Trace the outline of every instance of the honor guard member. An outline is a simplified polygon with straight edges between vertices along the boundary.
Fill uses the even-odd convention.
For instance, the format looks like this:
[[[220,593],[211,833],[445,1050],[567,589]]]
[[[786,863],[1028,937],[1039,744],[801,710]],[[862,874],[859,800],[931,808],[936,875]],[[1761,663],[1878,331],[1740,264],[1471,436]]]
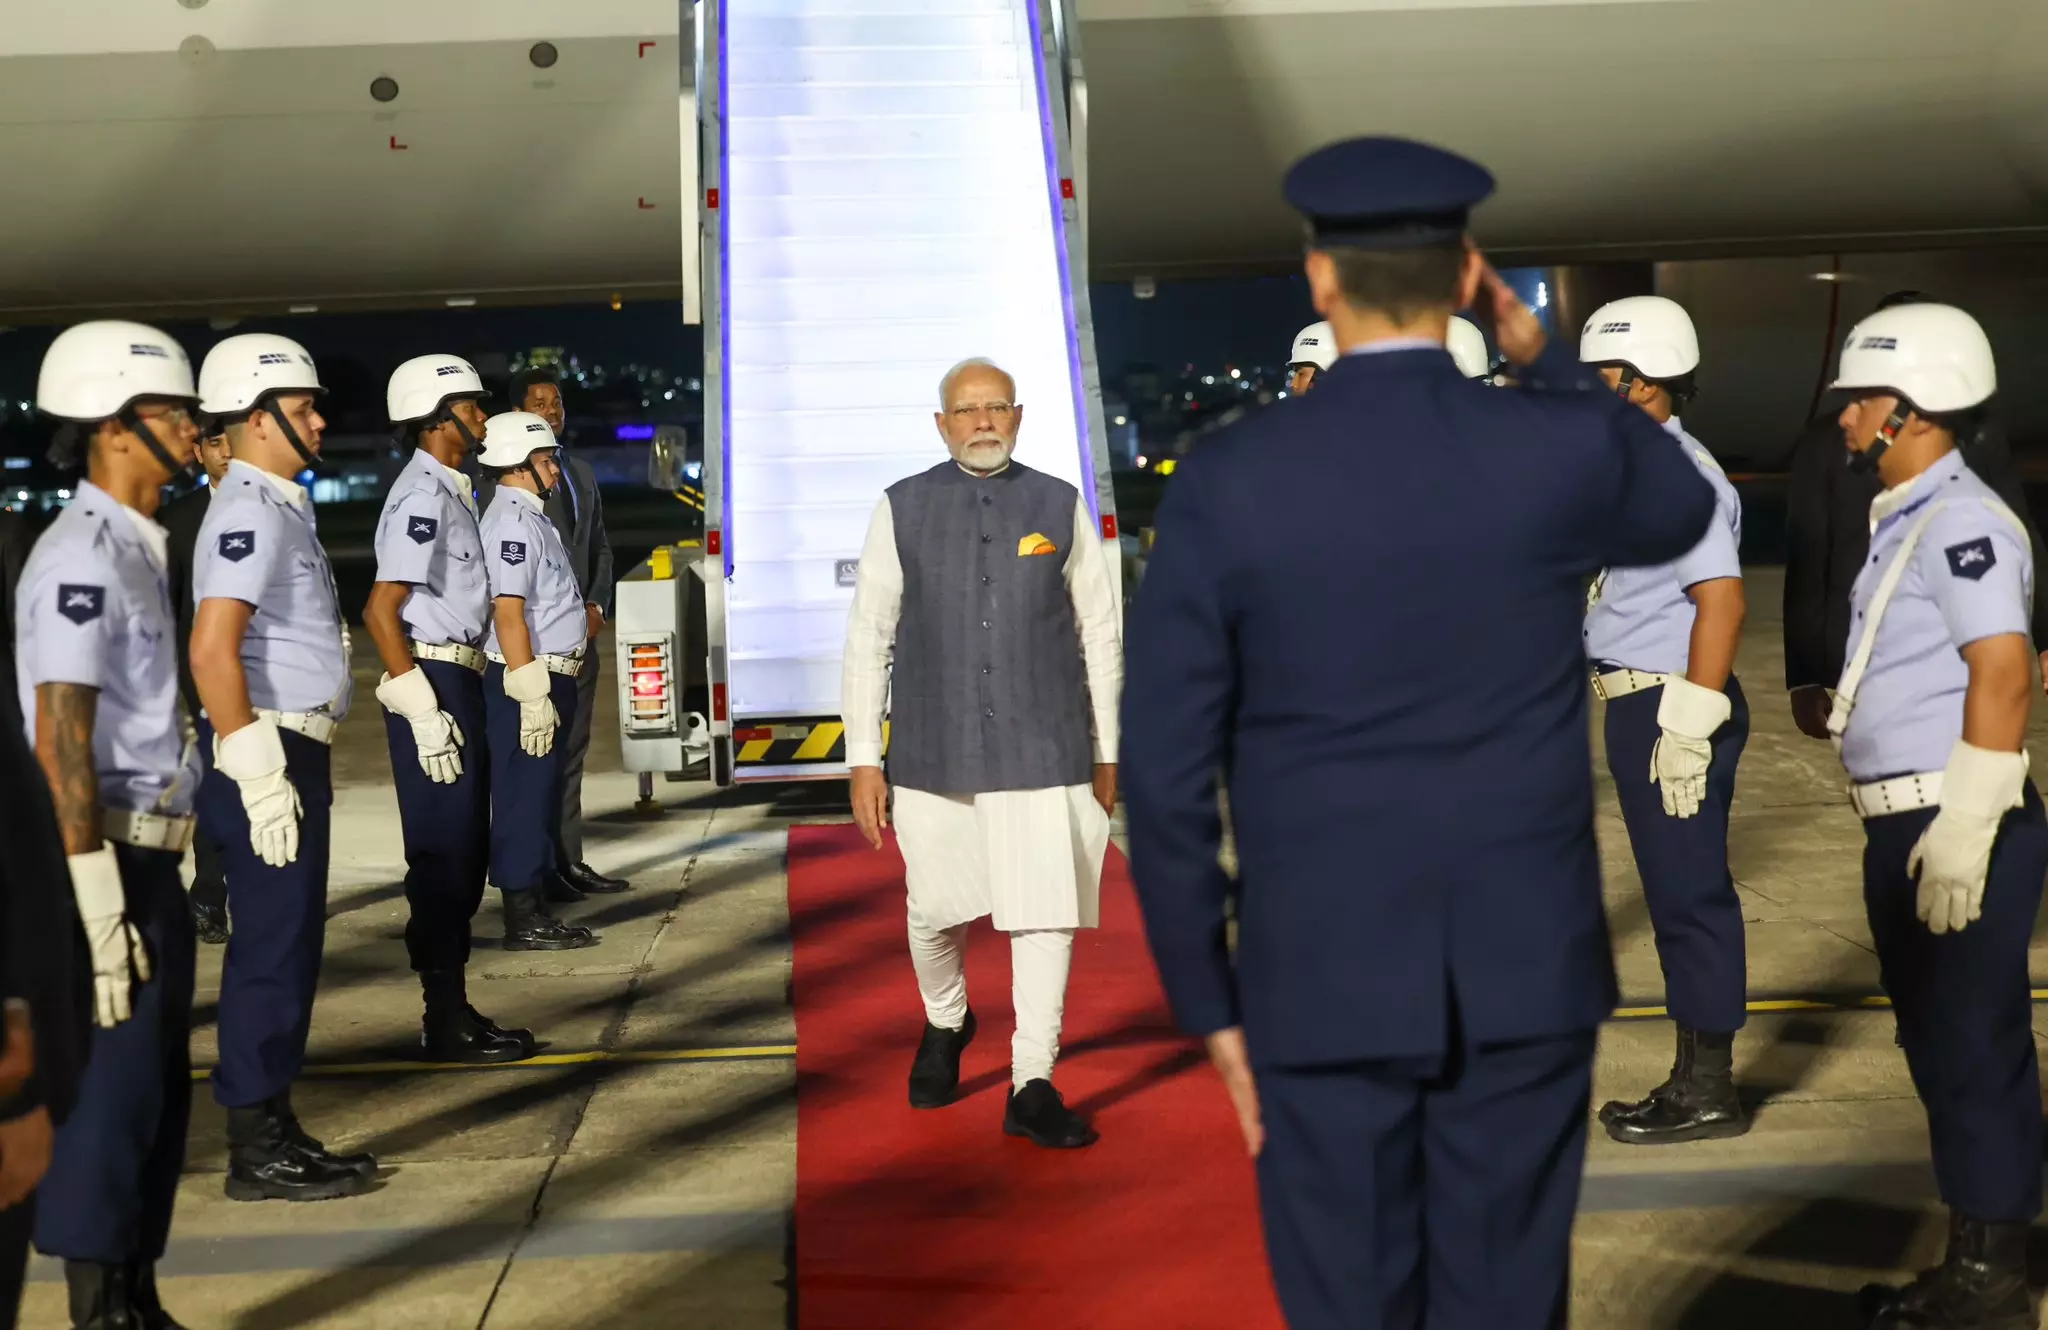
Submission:
[[[181,692],[189,717],[197,718],[203,708],[190,675],[189,646],[193,614],[192,583],[193,556],[200,528],[231,457],[222,425],[202,415],[197,457],[207,480],[172,499],[161,508],[158,519],[168,534],[170,594],[178,622],[177,642]],[[194,876],[188,892],[199,942],[215,945],[225,944],[229,934],[225,878],[218,844],[205,825],[197,826],[193,842]]]
[[[1829,718],[1865,829],[1864,896],[1870,929],[1914,1084],[1927,1113],[1935,1175],[1950,1217],[1946,1259],[1902,1289],[1866,1288],[1864,1307],[1880,1330],[2032,1330],[2036,1319],[2026,1282],[2027,1232],[2042,1209],[2042,1117],[2029,985],[2028,946],[2048,870],[2048,827],[2023,748],[2033,687],[2028,629],[2034,572],[2026,527],[1957,452],[1996,387],[1993,353],[1977,322],[1953,306],[1917,303],[1876,313],[1851,330],[1834,387],[1854,395],[1839,419],[1857,470],[1875,469],[1885,487],[1872,504],[1870,554],[1852,590],[1851,647]]]
[[[189,1041],[196,943],[180,870],[191,836],[199,768],[179,697],[176,620],[168,594],[166,533],[153,521],[163,487],[189,470],[197,438],[191,365],[181,346],[155,329],[126,322],[93,322],[67,329],[49,346],[38,381],[37,405],[61,421],[51,460],[87,472],[72,501],[36,544],[21,583],[16,623],[19,703],[51,787],[94,974],[95,1032],[77,1106],[61,1131],[38,1200],[34,1242],[45,1254],[64,1259],[74,1326],[171,1326],[157,1296],[154,1267],[165,1251],[185,1148],[191,1097]]]
[[[488,419],[478,462],[497,487],[481,523],[481,538],[493,609],[485,640],[484,700],[490,762],[490,879],[502,892],[506,949],[559,950],[594,946],[596,934],[553,916],[542,887],[557,869],[551,831],[561,799],[561,751],[556,739],[573,711],[589,621],[560,535],[543,511],[546,498],[559,477],[554,434],[540,416],[515,410]]]
[[[473,918],[482,900],[489,865],[490,815],[482,650],[492,611],[472,485],[462,468],[482,442],[485,391],[475,368],[458,356],[426,355],[401,363],[388,382],[387,412],[414,453],[388,494],[375,534],[377,574],[363,617],[386,668],[376,692],[382,702],[406,848],[407,950],[425,998],[421,1046],[427,1061],[489,1063],[522,1059],[536,1050],[530,1032],[503,1030],[468,1004],[465,980]]]
[[[1309,392],[1318,374],[1330,367],[1336,356],[1333,333],[1329,322],[1318,322],[1303,329],[1297,334],[1290,352],[1288,389],[1295,396]]]
[[[1669,1078],[1640,1101],[1606,1103],[1598,1115],[1612,1139],[1628,1144],[1662,1144],[1742,1135],[1748,1125],[1732,1079],[1732,1041],[1746,1020],[1746,957],[1742,912],[1728,864],[1727,829],[1737,767],[1750,728],[1747,703],[1732,669],[1747,606],[1739,557],[1741,501],[1708,451],[1683,430],[1677,413],[1692,393],[1699,357],[1695,328],[1683,307],[1661,296],[1617,300],[1594,311],[1583,329],[1579,355],[1618,394],[1663,427],[1663,449],[1681,452],[1715,490],[1718,516],[1698,543],[1674,561],[1656,566],[1614,569],[1595,579],[1583,634],[1595,690],[1605,701],[1606,754],[1648,907],[1676,1034],[1676,1052]]]
[[[1454,316],[1447,325],[1446,346],[1456,366],[1465,377],[1484,380],[1489,378],[1491,359],[1484,334],[1477,325],[1462,316]]]
[[[230,1151],[225,1193],[236,1200],[333,1198],[366,1191],[378,1168],[370,1154],[336,1155],[303,1130],[290,1104],[290,1088],[303,1063],[323,949],[332,793],[329,744],[351,701],[349,636],[307,491],[292,478],[314,464],[325,423],[314,404],[321,390],[313,359],[294,341],[270,334],[244,334],[217,343],[200,367],[201,409],[224,422],[233,458],[209,506],[195,549],[192,674],[205,710],[198,729],[213,758],[200,795],[201,817],[221,843],[234,925],[224,961],[218,1017],[219,1062],[213,1076],[215,1098],[226,1110]]]
[[[1280,1301],[1294,1330],[1426,1325],[1438,1330],[1551,1330],[1567,1317],[1569,1239],[1585,1147],[1595,1034],[1617,998],[1595,838],[1581,631],[1585,580],[1602,566],[1670,561],[1696,545],[1714,515],[1713,489],[1664,432],[1556,344],[1464,236],[1467,210],[1492,192],[1492,177],[1471,161],[1406,139],[1370,138],[1336,143],[1295,164],[1285,194],[1312,222],[1305,270],[1342,353],[1308,398],[1250,416],[1208,438],[1175,474],[1130,628],[1123,736],[1132,862],[1151,945],[1178,1021],[1208,1042],[1257,1161],[1267,1240]],[[1482,315],[1529,388],[1472,392],[1446,349],[1447,321],[1484,289]],[[1227,788],[1239,868],[1235,962],[1227,944],[1218,773]],[[1290,513],[1289,540],[1219,541],[1276,510]],[[1337,466],[1359,485],[1302,485]]]

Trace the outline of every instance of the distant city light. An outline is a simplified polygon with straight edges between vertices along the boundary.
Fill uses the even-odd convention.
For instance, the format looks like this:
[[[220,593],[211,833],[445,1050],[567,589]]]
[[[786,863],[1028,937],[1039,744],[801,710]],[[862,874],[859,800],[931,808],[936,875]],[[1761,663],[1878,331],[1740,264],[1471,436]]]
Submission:
[[[1202,381],[1204,385],[1214,385],[1216,381],[1215,376],[1211,375],[1204,375]]]
[[[656,431],[654,425],[644,424],[618,425],[615,430],[615,439],[619,441],[642,441],[654,439]]]
[[[1236,380],[1242,377],[1241,371],[1234,367],[1229,370],[1229,375],[1231,379]]]
[[[445,302],[446,306],[452,308],[464,308],[476,306],[477,302],[475,297],[465,296],[447,297]]]
[[[60,488],[57,492],[57,498],[69,500],[72,493],[70,489],[66,488]]]
[[[7,457],[0,464],[7,470],[21,470],[30,468],[32,464],[31,459],[24,457]]]
[[[1127,417],[1120,415],[1114,418],[1114,424],[1118,426],[1122,426],[1127,424]]]
[[[1147,467],[1148,463],[1148,459],[1145,455],[1140,455],[1135,459],[1137,468],[1143,469]],[[24,493],[23,498],[27,497]]]
[[[1536,296],[1536,307],[1540,309],[1547,308],[1548,302],[1547,282],[1538,281]]]

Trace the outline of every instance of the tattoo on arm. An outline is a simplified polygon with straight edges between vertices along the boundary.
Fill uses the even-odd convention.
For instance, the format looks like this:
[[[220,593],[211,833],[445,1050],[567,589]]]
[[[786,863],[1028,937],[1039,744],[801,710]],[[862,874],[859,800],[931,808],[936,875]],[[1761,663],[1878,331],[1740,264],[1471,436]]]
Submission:
[[[56,683],[37,686],[36,751],[50,786],[67,855],[91,852],[102,846],[101,817],[94,747],[94,735],[98,690],[84,685]]]

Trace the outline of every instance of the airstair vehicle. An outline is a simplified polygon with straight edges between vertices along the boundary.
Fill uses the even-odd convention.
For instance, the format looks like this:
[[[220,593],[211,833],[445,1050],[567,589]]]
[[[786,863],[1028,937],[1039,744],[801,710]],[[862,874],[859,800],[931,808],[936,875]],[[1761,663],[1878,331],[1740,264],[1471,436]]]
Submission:
[[[826,778],[845,774],[840,705],[841,654],[859,555],[874,506],[887,486],[945,459],[934,421],[944,371],[969,356],[989,357],[1015,375],[1025,416],[1016,459],[1076,484],[1092,508],[1109,558],[1120,555],[1088,301],[1081,161],[1086,96],[1069,0],[696,0],[694,11],[706,380],[702,544],[660,550],[619,586],[616,618],[624,757],[650,798],[655,773],[675,779],[705,757],[715,783]],[[650,469],[663,487],[681,490],[678,448],[659,440]],[[704,662],[703,715],[683,710],[697,652]]]

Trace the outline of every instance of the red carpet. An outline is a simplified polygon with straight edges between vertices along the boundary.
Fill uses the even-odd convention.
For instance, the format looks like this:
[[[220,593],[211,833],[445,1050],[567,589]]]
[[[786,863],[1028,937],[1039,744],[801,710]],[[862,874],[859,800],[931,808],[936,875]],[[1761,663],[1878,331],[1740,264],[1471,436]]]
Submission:
[[[1224,1093],[1197,1046],[1174,1032],[1144,940],[1126,863],[1113,847],[1103,891],[1101,929],[1078,933],[1057,1082],[1069,1103],[1092,1116],[1103,1140],[1083,1152],[1050,1152],[1001,1134],[1012,1018],[1007,939],[977,923],[968,959],[970,998],[981,1029],[964,1057],[961,1101],[932,1113],[909,1109],[904,1085],[923,1019],[905,942],[903,869],[896,851],[872,852],[852,826],[793,827],[788,848],[799,1084],[796,1276],[801,1330],[1108,1330],[1281,1330],[1258,1228],[1253,1176]]]

